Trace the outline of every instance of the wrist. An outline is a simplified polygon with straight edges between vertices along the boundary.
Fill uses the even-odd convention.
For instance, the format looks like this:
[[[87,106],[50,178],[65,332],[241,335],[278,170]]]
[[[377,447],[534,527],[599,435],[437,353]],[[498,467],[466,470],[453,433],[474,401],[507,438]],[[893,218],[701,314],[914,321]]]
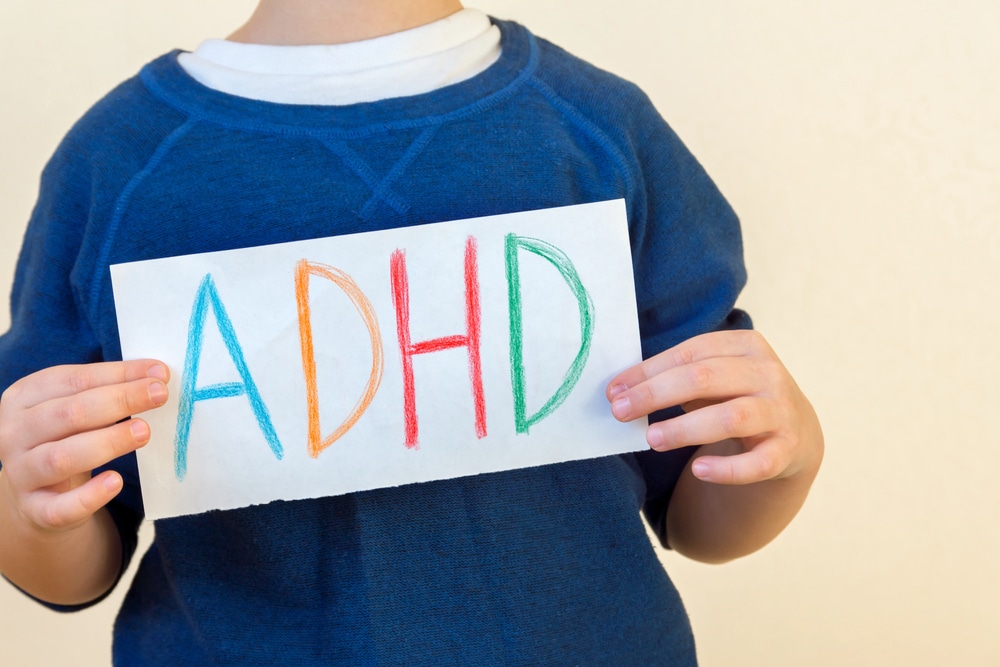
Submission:
[[[62,530],[47,529],[39,526],[24,515],[13,501],[14,492],[5,476],[0,473],[0,572],[17,587],[40,600],[61,605],[85,604],[99,597],[113,585],[120,573],[122,555],[120,538],[109,512],[104,507],[78,525]]]

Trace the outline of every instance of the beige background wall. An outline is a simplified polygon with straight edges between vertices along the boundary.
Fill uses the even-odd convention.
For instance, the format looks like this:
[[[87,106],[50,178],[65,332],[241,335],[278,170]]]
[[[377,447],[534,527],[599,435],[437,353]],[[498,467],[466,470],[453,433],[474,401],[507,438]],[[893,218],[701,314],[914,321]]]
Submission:
[[[812,497],[795,524],[770,547],[735,564],[709,567],[662,555],[689,606],[704,666],[1000,665],[1000,494],[994,481],[1000,466],[1000,287],[1000,5],[994,0],[871,0],[743,2],[739,0],[576,2],[484,0],[472,5],[520,21],[587,59],[639,82],[713,175],[743,218],[751,281],[742,301],[818,407],[828,437],[827,460]],[[223,36],[249,13],[253,0],[138,2],[131,0],[0,0],[0,287],[6,292],[42,165],[70,124],[99,96],[150,58],[172,47],[193,48],[203,36]],[[73,617],[55,616],[0,586],[0,661],[4,665],[107,664],[115,600]]]

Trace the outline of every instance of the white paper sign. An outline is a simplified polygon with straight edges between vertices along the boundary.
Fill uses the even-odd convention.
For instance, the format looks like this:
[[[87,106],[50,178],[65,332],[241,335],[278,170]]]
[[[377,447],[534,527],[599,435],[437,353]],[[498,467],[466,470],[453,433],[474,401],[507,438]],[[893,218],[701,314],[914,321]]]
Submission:
[[[143,416],[151,424],[152,441],[137,453],[145,508],[151,519],[286,500],[317,497],[643,450],[645,423],[620,424],[612,418],[603,389],[616,372],[641,360],[625,207],[621,200],[337,237],[116,265],[111,269],[124,358],[159,358],[171,368],[169,403]]]

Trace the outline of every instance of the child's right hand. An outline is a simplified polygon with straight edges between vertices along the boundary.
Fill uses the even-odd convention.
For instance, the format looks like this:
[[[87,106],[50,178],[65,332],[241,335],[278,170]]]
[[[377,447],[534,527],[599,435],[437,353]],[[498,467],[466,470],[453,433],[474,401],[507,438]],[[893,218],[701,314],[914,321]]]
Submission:
[[[167,398],[168,369],[161,363],[150,359],[47,368],[12,384],[0,399],[0,493],[20,517],[36,528],[47,532],[68,530],[81,526],[120,492],[124,481],[116,471],[106,471],[92,478],[92,470],[145,445],[149,439],[149,426],[141,419],[122,420],[164,404]]]

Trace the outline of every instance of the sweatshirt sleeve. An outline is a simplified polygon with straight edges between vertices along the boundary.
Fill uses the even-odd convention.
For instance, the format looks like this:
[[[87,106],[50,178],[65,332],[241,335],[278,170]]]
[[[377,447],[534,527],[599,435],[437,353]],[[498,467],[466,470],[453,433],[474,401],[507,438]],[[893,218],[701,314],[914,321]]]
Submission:
[[[10,329],[0,337],[0,393],[18,380],[39,370],[60,364],[82,364],[103,361],[103,352],[84,314],[77,289],[73,285],[72,274],[81,254],[81,246],[91,209],[90,169],[85,154],[71,134],[62,143],[43,171],[38,199],[27,227],[16,268],[10,300]],[[123,551],[122,573],[127,567],[136,548],[138,527],[142,517],[142,505],[134,454],[117,460],[95,471],[115,469],[124,477],[125,488],[108,507],[121,536]],[[77,607],[47,606],[60,611],[81,609],[95,602]]]
[[[701,165],[642,94],[630,137],[637,164],[629,214],[636,291],[643,356],[647,359],[693,336],[716,330],[752,328],[749,316],[734,305],[746,281],[740,225],[735,213]],[[643,451],[637,455],[647,486],[644,513],[663,545],[669,547],[665,520],[670,497],[677,481],[696,448],[692,447],[668,452]],[[657,412],[649,418],[653,422],[680,415],[679,408]]]

